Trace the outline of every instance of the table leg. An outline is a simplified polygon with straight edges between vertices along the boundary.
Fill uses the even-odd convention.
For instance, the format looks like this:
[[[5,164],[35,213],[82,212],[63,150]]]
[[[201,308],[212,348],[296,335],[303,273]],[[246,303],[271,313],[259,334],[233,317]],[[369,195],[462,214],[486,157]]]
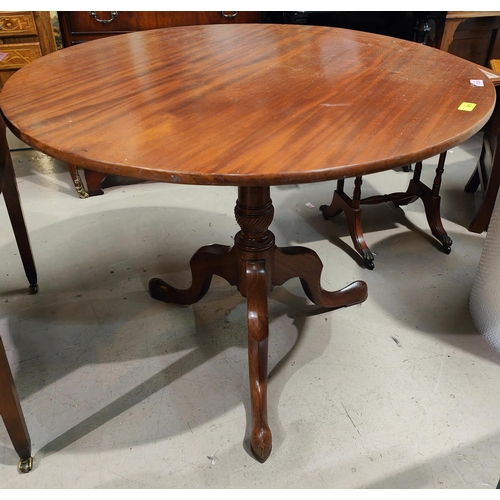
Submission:
[[[247,295],[248,352],[250,389],[252,410],[252,420],[251,447],[253,454],[260,462],[264,462],[270,455],[272,444],[272,435],[268,424],[267,409],[267,380],[268,358],[268,320],[267,281],[265,265],[263,261],[248,261],[246,265]]]
[[[290,279],[295,277],[299,277],[304,291],[309,299],[317,306],[333,309],[353,305],[363,302],[367,297],[367,287],[365,282],[361,281],[356,281],[341,289],[333,292],[325,291],[320,284],[320,277],[323,266],[319,257],[313,250],[303,247],[286,247],[275,249],[274,256],[273,285],[281,285]]]
[[[79,174],[77,166],[71,164],[67,164],[67,167],[74,184],[76,191],[80,199],[85,199],[89,197],[89,193],[86,190]]]
[[[5,151],[2,151],[3,158],[0,159],[0,170],[3,169],[4,177],[3,193],[6,206],[12,226],[26,276],[30,285],[29,290],[29,294],[36,294],[39,288],[37,281],[37,272],[29,238],[22,210],[19,192],[11,157],[6,142],[5,134],[0,139],[2,142],[1,150],[5,144]]]
[[[436,170],[432,188],[430,188],[420,180],[422,168],[422,162],[418,162],[415,167],[414,175],[410,182],[406,192],[399,192],[386,195],[369,197],[361,200],[361,204],[373,204],[392,201],[396,206],[407,205],[415,201],[420,198],[423,202],[427,220],[432,234],[440,241],[443,247],[443,251],[448,254],[451,252],[452,240],[447,234],[443,226],[440,214],[440,197],[439,193],[440,189],[446,156],[446,152],[440,154]]]
[[[299,277],[307,297],[318,306],[329,308],[338,308],[363,302],[367,297],[367,286],[363,281],[357,281],[339,291],[327,292],[320,285],[322,266],[321,260],[314,251],[301,247],[276,248],[274,235],[268,228],[273,220],[274,210],[270,196],[270,190],[268,186],[238,187],[238,198],[235,209],[235,217],[241,229],[234,238],[235,244],[232,248],[221,245],[210,245],[200,248],[191,259],[192,285],[186,290],[178,290],[156,277],[149,282],[150,294],[156,299],[182,305],[194,304],[208,292],[212,275],[216,274],[224,278],[232,285],[236,285],[241,294],[247,299],[248,344],[249,372],[252,412],[251,449],[257,460],[264,462],[271,452],[272,437],[267,420],[267,369],[268,347],[268,294],[274,286],[279,285],[294,277]]]
[[[433,184],[432,189],[420,181],[420,175],[422,167],[422,162],[418,162],[416,166],[414,177],[411,181],[406,193],[395,193],[388,196],[388,200],[394,202],[396,206],[409,204],[419,198],[421,198],[424,205],[426,216],[431,232],[441,243],[443,247],[443,251],[448,254],[451,252],[452,240],[447,234],[443,226],[440,214],[440,197],[439,193],[440,189],[446,156],[446,151],[440,155]]]
[[[440,211],[440,198],[439,194],[446,155],[446,151],[440,155],[432,188],[430,188],[421,181],[422,161],[416,163],[413,177],[410,181],[407,191],[361,198],[361,191],[362,177],[355,177],[354,190],[352,200],[344,191],[344,181],[339,181],[337,188],[334,192],[331,204],[319,206],[324,218],[331,219],[344,210],[346,216],[350,235],[357,251],[363,258],[365,266],[369,269],[374,269],[374,258],[364,239],[361,221],[361,205],[371,205],[386,202],[393,202],[397,207],[407,205],[414,202],[420,198],[423,202],[426,216],[431,232],[440,242],[446,255],[451,252],[452,241],[443,226]]]
[[[421,197],[424,204],[425,211],[427,220],[432,233],[441,243],[443,247],[443,251],[448,255],[451,251],[452,240],[448,235],[444,228],[440,214],[440,196],[439,194],[446,155],[446,152],[440,155],[432,189],[427,188],[423,189]]]
[[[364,239],[361,216],[362,212],[360,207],[361,199],[361,194],[362,176],[355,177],[355,185],[352,199],[344,193],[344,180],[338,181],[337,188],[334,192],[332,201],[329,206],[325,205],[319,206],[324,218],[328,220],[334,217],[344,211],[347,221],[349,230],[354,246],[363,259],[366,269],[374,270],[374,255],[370,250]]]
[[[31,441],[26,424],[12,375],[3,344],[0,338],[0,413],[15,450],[20,457],[19,468],[20,472],[28,472],[32,469],[33,459],[31,455]]]
[[[191,259],[190,264],[192,275],[192,283],[189,289],[183,290],[176,289],[159,278],[154,278],[149,281],[149,289],[152,297],[156,299],[169,303],[175,303],[181,305],[190,305],[200,300],[204,297],[208,290],[211,282],[212,275],[216,274],[224,278],[232,285],[237,285],[237,280],[236,273],[237,269],[234,248],[222,245],[208,245],[201,248],[195,253]]]

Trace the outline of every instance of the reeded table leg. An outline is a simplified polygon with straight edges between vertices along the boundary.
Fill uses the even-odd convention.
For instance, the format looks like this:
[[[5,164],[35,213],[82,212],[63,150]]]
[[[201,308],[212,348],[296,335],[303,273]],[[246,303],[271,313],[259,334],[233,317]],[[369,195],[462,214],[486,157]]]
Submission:
[[[273,288],[294,277],[299,277],[306,294],[315,305],[327,308],[338,308],[363,302],[367,297],[367,288],[365,282],[357,281],[338,291],[332,292],[324,291],[320,284],[322,264],[317,254],[310,249],[299,247],[277,248],[273,233],[267,229],[272,222],[274,211],[270,197],[270,190],[268,186],[238,187],[238,198],[235,209],[235,217],[241,229],[234,238],[235,244],[232,248],[220,245],[211,245],[200,248],[191,259],[192,283],[187,290],[179,290],[156,278],[151,280],[149,286],[151,295],[158,300],[184,305],[194,304],[205,295],[210,285],[212,275],[216,274],[236,286],[242,295],[247,298],[248,342],[249,372],[252,412],[251,448],[254,455],[261,463],[269,457],[272,446],[272,438],[267,419],[268,320],[268,294]]]
[[[19,400],[10,368],[2,341],[0,337],[0,415],[1,415],[10,438],[15,449],[20,458],[18,469],[23,473],[28,472],[32,469],[31,444],[30,438]]]

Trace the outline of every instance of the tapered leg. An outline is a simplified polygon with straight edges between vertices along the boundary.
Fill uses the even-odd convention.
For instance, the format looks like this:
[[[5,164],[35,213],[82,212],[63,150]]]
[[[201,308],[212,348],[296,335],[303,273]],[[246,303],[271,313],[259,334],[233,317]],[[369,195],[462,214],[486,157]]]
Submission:
[[[38,292],[37,273],[21,205],[18,188],[11,158],[6,139],[4,122],[0,120],[0,179],[3,177],[3,186],[0,185],[0,189],[2,189],[7,209],[23,265],[28,280],[30,284],[29,293],[34,294]]]
[[[2,340],[0,339],[0,413],[15,450],[21,459],[19,466],[20,472],[29,472],[32,466],[31,447],[31,443],[30,438],[13,379],[9,364],[6,355]]]
[[[265,265],[263,261],[248,261],[246,266],[247,308],[249,373],[252,415],[251,449],[256,459],[263,462],[269,457],[272,445],[272,435],[268,424],[267,409],[267,381],[268,359],[268,309],[266,285],[266,276]]]

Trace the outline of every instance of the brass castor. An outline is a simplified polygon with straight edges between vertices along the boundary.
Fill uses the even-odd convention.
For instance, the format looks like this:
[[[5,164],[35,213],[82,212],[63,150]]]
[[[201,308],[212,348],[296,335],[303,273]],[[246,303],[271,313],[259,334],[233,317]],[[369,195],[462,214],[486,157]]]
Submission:
[[[33,457],[29,456],[31,457],[24,459],[20,459],[18,466],[18,471],[21,473],[27,473],[31,471],[33,466]]]

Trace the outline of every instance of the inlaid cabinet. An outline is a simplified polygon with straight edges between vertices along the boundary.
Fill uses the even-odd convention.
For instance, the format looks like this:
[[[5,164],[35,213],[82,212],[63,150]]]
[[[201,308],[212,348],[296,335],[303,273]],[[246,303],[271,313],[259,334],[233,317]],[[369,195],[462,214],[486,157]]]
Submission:
[[[57,49],[49,11],[0,11],[0,89],[14,72],[31,62]]]

